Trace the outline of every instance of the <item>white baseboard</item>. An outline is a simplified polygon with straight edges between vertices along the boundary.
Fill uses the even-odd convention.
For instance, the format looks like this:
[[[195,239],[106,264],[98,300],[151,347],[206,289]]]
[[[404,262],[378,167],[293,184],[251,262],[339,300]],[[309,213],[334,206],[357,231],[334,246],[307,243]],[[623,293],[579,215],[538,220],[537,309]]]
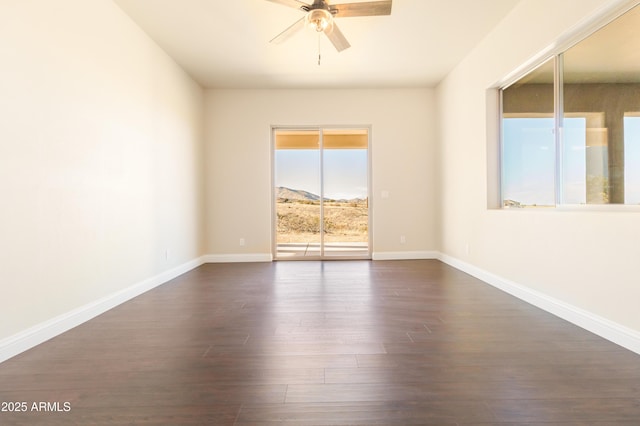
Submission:
[[[183,264],[110,295],[53,318],[0,341],[0,363],[69,330],[129,300],[163,284],[203,264],[205,259],[201,257]]]
[[[589,331],[640,355],[640,332],[629,328],[572,305],[551,297],[545,294],[505,279],[482,269],[453,257],[440,253],[438,259],[447,264],[533,305]]]
[[[372,256],[372,260],[404,260],[427,259],[439,259],[439,253],[434,251],[405,251],[403,252],[374,252]]]
[[[230,263],[253,262],[270,262],[274,259],[271,253],[249,253],[247,254],[210,254],[204,256],[204,263]]]
[[[271,254],[258,254],[237,255],[207,255],[186,263],[120,291],[51,319],[0,341],[0,363],[71,329],[135,297],[161,285],[205,263],[240,262],[272,262]],[[520,299],[581,327],[640,355],[640,332],[626,327],[551,297],[547,295],[503,278],[451,256],[436,252],[425,251],[413,252],[381,252],[373,254],[373,260],[391,260],[436,259],[473,276]]]

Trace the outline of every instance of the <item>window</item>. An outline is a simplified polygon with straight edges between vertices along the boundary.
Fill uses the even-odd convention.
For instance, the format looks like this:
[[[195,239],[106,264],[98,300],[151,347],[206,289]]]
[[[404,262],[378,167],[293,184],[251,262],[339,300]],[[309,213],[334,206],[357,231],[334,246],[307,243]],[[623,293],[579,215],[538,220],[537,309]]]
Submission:
[[[624,178],[625,184],[625,203],[628,204],[640,205],[640,113],[626,113],[624,119],[624,142],[625,164],[624,168],[625,172]]]
[[[556,146],[554,130],[554,61],[550,60],[502,92],[502,183],[503,203],[505,207],[555,206],[555,192]]]
[[[501,189],[502,207],[509,208],[553,207],[557,205],[622,204],[640,204],[640,112],[640,55],[637,42],[640,37],[640,5],[625,14],[570,48],[554,56],[513,83],[500,90],[501,112]]]

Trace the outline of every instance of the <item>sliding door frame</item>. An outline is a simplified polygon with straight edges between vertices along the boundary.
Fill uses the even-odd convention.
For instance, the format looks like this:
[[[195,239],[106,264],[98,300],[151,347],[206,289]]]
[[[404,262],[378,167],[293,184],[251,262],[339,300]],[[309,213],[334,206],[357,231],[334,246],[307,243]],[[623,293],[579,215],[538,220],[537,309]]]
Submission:
[[[373,216],[373,203],[372,196],[373,192],[372,169],[372,125],[271,125],[270,136],[271,204],[271,236],[272,256],[273,260],[359,260],[363,259],[371,260],[373,251],[373,234],[372,230]],[[367,133],[367,216],[367,256],[325,256],[324,249],[324,154],[323,134],[325,130],[342,130],[366,129]],[[277,207],[275,154],[276,150],[276,131],[317,131],[319,135],[320,199],[320,256],[308,256],[278,257],[277,226]]]

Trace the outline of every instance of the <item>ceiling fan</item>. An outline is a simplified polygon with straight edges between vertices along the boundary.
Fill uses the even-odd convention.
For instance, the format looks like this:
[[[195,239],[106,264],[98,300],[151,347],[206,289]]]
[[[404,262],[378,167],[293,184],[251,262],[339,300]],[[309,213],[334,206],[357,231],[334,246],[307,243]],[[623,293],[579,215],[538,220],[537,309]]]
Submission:
[[[310,27],[319,33],[322,32],[327,36],[338,52],[346,49],[351,46],[335,22],[334,18],[391,15],[392,0],[387,0],[353,3],[331,4],[325,0],[313,0],[312,5],[299,0],[266,0],[303,11],[305,15],[270,41],[274,43],[281,43],[305,27],[305,25]]]

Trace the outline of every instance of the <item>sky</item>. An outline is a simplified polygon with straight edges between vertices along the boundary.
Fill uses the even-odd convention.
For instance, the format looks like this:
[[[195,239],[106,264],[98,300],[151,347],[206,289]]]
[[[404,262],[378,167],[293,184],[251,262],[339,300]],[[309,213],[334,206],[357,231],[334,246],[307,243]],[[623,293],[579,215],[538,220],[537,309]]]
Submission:
[[[503,199],[521,202],[526,205],[555,205],[555,143],[553,118],[505,118],[503,122],[504,141],[503,146]],[[568,204],[584,204],[586,200],[586,178],[587,172],[603,177],[607,176],[607,146],[586,147],[586,118],[564,118],[563,147],[563,180],[564,202]],[[627,116],[624,120],[625,136],[625,204],[640,204],[640,117]]]
[[[554,118],[508,118],[503,120],[503,199],[516,201],[526,205],[555,205],[554,179],[555,169],[555,140],[553,132]]]
[[[332,199],[343,199],[366,198],[367,194],[368,167],[367,150],[363,149],[325,149],[323,153],[324,175],[324,197]],[[281,186],[293,189],[304,190],[320,196],[320,151],[308,149],[280,149],[275,152],[275,187]]]

